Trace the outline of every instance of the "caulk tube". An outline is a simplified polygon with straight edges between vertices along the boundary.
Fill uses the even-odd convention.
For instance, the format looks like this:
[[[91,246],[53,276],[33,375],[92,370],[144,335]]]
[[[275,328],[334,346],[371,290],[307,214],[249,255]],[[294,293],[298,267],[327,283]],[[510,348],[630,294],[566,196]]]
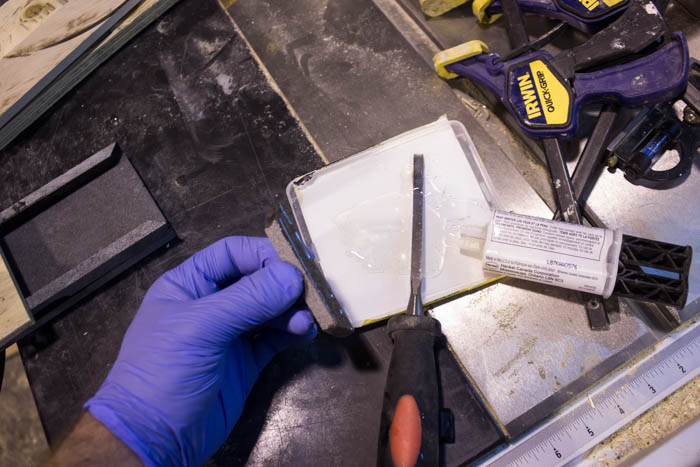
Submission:
[[[462,226],[461,253],[476,257],[481,253],[482,265],[485,270],[513,277],[590,293],[608,298],[612,293],[615,285],[622,241],[622,231],[590,227],[500,211],[493,211],[488,224]]]

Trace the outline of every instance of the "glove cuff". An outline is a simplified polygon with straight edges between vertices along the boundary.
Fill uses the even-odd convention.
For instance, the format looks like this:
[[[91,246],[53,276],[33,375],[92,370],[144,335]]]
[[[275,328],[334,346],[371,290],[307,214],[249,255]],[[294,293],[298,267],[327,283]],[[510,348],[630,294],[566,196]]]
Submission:
[[[179,447],[172,437],[162,433],[172,431],[168,429],[160,430],[150,425],[155,424],[158,417],[149,415],[148,411],[130,404],[108,398],[100,397],[100,391],[96,395],[85,403],[83,408],[88,410],[90,414],[108,428],[111,433],[129,447],[140,459],[147,466],[161,466],[178,465],[182,463]]]

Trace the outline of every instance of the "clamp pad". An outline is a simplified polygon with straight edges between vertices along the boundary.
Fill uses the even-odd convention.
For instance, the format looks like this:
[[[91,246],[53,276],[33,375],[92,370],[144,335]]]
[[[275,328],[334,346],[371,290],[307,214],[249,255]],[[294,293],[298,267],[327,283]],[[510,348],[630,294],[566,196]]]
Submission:
[[[491,24],[500,18],[503,15],[500,13],[492,15],[489,15],[486,10],[493,2],[493,0],[474,0],[472,7],[473,13],[477,18],[478,22],[482,24]]]
[[[434,56],[433,61],[438,75],[446,79],[452,79],[458,77],[458,74],[447,71],[445,67],[452,64],[480,54],[488,53],[488,47],[484,42],[477,40],[473,40],[442,51]]]
[[[439,16],[467,2],[469,0],[420,0],[420,5],[422,12],[428,16],[434,17]]]

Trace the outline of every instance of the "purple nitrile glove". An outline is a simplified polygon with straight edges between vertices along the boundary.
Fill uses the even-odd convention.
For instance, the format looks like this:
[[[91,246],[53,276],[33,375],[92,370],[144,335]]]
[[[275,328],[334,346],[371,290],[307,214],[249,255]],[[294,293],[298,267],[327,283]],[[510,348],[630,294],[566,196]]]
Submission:
[[[243,237],[229,237],[209,246],[158,279],[148,291],[124,338],[118,358],[98,392],[85,405],[92,415],[135,452],[146,465],[199,465],[209,458],[227,438],[241,414],[246,399],[260,372],[276,353],[292,344],[307,341],[315,336],[316,328],[309,310],[291,310],[303,290],[302,276],[296,268],[281,261],[267,239]]]

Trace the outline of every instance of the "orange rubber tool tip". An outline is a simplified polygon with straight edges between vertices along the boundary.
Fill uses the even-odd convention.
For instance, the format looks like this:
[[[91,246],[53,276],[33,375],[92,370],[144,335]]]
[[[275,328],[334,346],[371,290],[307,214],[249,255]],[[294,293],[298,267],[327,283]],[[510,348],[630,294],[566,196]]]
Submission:
[[[390,429],[390,437],[389,441],[391,456],[396,467],[412,467],[416,465],[421,448],[421,438],[422,434],[421,419],[419,409],[415,400],[411,395],[404,394],[399,400],[396,406]]]

